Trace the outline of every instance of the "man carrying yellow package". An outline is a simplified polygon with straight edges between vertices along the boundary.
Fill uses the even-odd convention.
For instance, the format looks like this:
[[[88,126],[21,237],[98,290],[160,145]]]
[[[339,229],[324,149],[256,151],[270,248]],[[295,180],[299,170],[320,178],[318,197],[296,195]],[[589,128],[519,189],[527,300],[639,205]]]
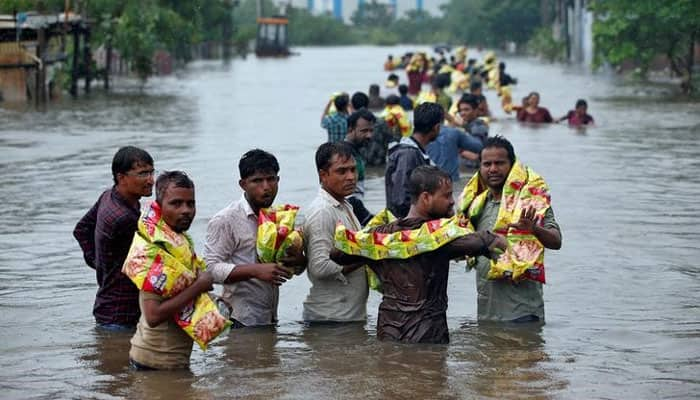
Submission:
[[[484,231],[470,234],[464,229],[460,229],[451,217],[455,214],[451,176],[434,166],[420,166],[411,173],[409,180],[409,189],[411,205],[407,217],[389,222],[390,216],[385,216],[386,223],[376,227],[370,232],[356,232],[358,237],[346,240],[342,237],[350,232],[341,228],[336,230],[335,245],[338,250],[331,253],[332,259],[342,265],[350,265],[357,262],[366,262],[382,284],[382,301],[379,307],[377,325],[377,335],[379,339],[413,343],[449,343],[449,335],[446,317],[447,303],[447,288],[450,260],[468,255],[494,256],[495,250],[504,250],[506,243],[503,237]],[[360,243],[368,234],[377,243],[374,247],[404,247],[403,254],[371,254],[373,249]],[[451,227],[457,228],[457,232],[447,232]]]
[[[138,222],[138,228],[122,270],[140,290],[139,301],[141,316],[135,333],[131,340],[130,361],[131,367],[138,370],[161,369],[179,369],[188,367],[193,341],[197,342],[202,349],[231,324],[219,311],[207,292],[212,289],[213,279],[202,260],[196,256],[192,239],[186,232],[195,216],[194,184],[186,174],[180,171],[172,171],[161,174],[156,181],[156,201],[146,208]]]
[[[508,249],[495,261],[479,256],[474,266],[477,272],[477,311],[479,320],[513,321],[517,322],[544,321],[544,307],[542,285],[545,281],[544,268],[544,248],[557,249],[561,248],[561,233],[553,212],[548,188],[542,177],[516,160],[512,144],[500,135],[487,139],[480,154],[480,168],[464,189],[459,208],[476,231],[490,230],[505,235],[508,242]]]

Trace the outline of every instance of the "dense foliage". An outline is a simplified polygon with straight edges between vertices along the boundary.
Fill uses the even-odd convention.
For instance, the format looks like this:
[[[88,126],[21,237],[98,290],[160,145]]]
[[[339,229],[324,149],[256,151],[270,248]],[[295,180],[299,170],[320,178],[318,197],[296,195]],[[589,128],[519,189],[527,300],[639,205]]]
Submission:
[[[599,16],[594,25],[595,45],[598,65],[606,60],[615,66],[625,61],[633,61],[639,66],[643,76],[658,55],[665,55],[674,71],[682,79],[681,87],[686,94],[693,90],[694,45],[700,38],[700,0],[668,0],[661,2],[653,0],[598,0],[593,3],[593,9]]]

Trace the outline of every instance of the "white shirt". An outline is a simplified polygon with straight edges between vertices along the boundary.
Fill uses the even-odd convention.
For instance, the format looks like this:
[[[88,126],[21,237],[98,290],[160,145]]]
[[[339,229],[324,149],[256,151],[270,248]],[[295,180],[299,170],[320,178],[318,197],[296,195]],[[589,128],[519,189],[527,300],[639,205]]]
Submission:
[[[256,279],[251,279],[229,284],[223,284],[229,274],[237,265],[257,263],[256,243],[258,219],[244,195],[239,199],[217,213],[208,223],[204,256],[205,261],[216,283],[222,283],[224,287],[222,296],[232,307],[232,318],[247,326],[271,325],[277,323],[277,310],[279,298],[279,291],[278,287],[270,283]]]

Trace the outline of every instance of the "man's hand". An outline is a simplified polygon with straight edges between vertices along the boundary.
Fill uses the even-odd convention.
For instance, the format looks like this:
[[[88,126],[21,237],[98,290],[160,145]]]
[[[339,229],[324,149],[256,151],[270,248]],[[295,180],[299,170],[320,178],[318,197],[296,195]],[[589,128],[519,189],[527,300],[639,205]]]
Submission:
[[[534,207],[530,207],[522,212],[519,221],[516,223],[512,223],[508,225],[508,228],[513,228],[520,231],[529,232],[533,232],[534,227],[536,222],[535,217],[536,210]]]
[[[256,279],[257,279],[271,283],[275,285],[279,286],[284,283],[287,279],[291,278],[291,274],[281,266],[275,263],[256,264],[254,273]]]
[[[503,254],[507,247],[507,242],[504,236],[496,234],[494,239],[488,248],[489,252],[490,258],[495,260],[499,258],[501,254]]]
[[[198,289],[201,293],[207,292],[213,290],[213,276],[210,271],[201,271],[198,275],[194,285],[197,285]]]
[[[296,246],[291,246],[286,250],[286,255],[279,260],[285,267],[290,267],[297,275],[303,272],[308,262],[307,258],[304,253],[303,248]]]

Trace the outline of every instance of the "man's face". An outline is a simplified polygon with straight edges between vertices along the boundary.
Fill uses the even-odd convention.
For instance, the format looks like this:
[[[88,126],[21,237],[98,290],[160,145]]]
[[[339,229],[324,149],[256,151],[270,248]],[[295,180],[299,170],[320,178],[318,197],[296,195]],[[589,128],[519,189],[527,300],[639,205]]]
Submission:
[[[496,191],[500,192],[504,184],[512,166],[508,157],[508,153],[506,149],[498,147],[487,147],[482,150],[481,154],[480,173],[481,177],[488,187]]]
[[[450,180],[443,180],[439,188],[432,194],[427,193],[427,205],[428,213],[431,219],[446,218],[450,217],[454,215],[454,203],[452,183]]]
[[[356,168],[356,163],[353,157],[345,157],[334,154],[331,159],[330,165],[328,169],[319,171],[319,176],[323,188],[335,198],[339,198],[347,196],[353,193],[355,189],[357,181]]]
[[[469,122],[475,119],[476,117],[476,110],[468,103],[460,103],[459,106],[459,113],[461,117],[464,121]]]
[[[166,189],[160,204],[163,219],[168,226],[176,232],[181,233],[188,230],[196,214],[194,189],[177,187],[171,183]]]
[[[374,130],[374,125],[372,122],[368,121],[363,118],[359,118],[356,125],[353,129],[348,132],[348,139],[352,142],[360,146],[364,146],[371,140]]]
[[[256,209],[270,207],[274,200],[278,191],[279,176],[273,171],[268,171],[266,172],[256,172],[248,177],[239,181],[239,185],[244,191],[251,206]]]
[[[154,169],[152,165],[140,162],[134,162],[130,170],[122,174],[118,174],[117,179],[118,184],[124,188],[128,194],[139,197],[151,196],[154,184]]]
[[[579,117],[582,117],[586,115],[587,111],[587,106],[578,106],[580,107],[576,107],[575,112]]]

